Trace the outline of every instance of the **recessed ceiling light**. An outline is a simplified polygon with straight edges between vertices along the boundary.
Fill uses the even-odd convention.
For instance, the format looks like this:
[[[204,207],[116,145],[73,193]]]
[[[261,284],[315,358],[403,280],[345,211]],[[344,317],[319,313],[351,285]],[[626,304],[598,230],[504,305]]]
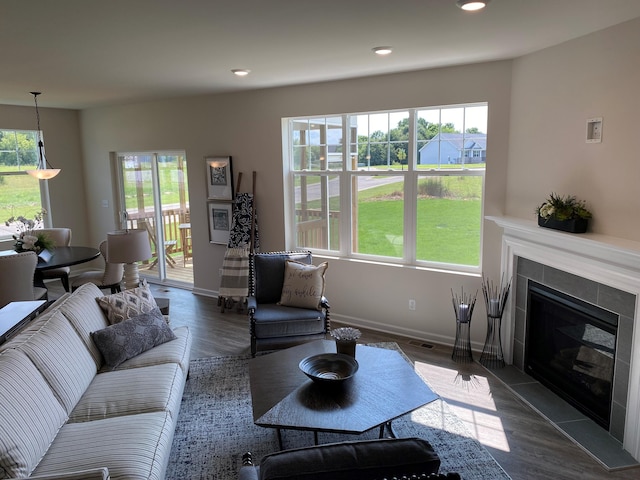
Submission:
[[[250,70],[246,69],[233,69],[232,72],[234,74],[237,76],[243,77],[248,75],[250,72]]]
[[[378,55],[385,56],[383,55],[388,55],[392,53],[392,47],[388,46],[379,46],[381,47],[376,47],[372,49],[373,52]]]
[[[490,0],[485,0],[481,1],[477,0],[457,0],[456,5],[460,8],[466,11],[475,11],[480,10],[486,7]]]

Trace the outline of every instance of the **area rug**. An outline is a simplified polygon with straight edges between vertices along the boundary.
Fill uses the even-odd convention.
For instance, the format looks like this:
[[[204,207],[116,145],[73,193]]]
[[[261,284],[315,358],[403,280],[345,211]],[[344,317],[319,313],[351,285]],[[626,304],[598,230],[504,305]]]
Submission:
[[[220,356],[193,360],[190,365],[190,377],[186,385],[171,452],[166,480],[237,480],[243,453],[251,451],[255,462],[267,454],[279,450],[275,430],[253,425],[248,373],[249,356]],[[395,433],[401,437],[419,437],[427,440],[441,458],[441,472],[459,472],[464,480],[498,480],[510,478],[486,449],[469,434],[464,425],[452,412],[443,400],[439,399],[393,422]],[[313,433],[287,430],[283,432],[284,449],[313,445]],[[319,433],[319,442],[324,443],[377,437],[378,428],[359,436],[328,433]]]

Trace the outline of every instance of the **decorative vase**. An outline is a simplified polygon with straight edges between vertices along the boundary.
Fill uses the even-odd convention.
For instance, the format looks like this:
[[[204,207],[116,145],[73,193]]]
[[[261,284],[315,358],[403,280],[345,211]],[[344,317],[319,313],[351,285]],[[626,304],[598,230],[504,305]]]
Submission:
[[[356,346],[356,340],[342,340],[336,339],[336,352],[341,354],[345,354],[355,358]]]
[[[588,219],[579,218],[575,219],[562,220],[558,220],[551,218],[545,219],[539,216],[538,217],[538,225],[542,227],[554,229],[572,233],[585,233],[587,229],[588,223]]]

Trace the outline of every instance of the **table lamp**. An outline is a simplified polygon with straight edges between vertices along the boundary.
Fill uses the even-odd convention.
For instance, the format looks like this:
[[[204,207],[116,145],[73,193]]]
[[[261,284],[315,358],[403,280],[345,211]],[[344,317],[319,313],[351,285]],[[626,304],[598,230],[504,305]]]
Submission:
[[[142,229],[129,229],[107,233],[107,258],[110,263],[124,263],[124,279],[125,289],[137,288],[139,285],[138,261],[147,260],[152,256],[149,239],[148,232]]]

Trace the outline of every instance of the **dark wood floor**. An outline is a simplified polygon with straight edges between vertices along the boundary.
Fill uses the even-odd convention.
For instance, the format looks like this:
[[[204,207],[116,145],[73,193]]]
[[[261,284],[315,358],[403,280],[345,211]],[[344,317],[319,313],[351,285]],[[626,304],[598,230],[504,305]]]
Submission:
[[[451,361],[451,347],[435,345],[430,348],[414,340],[361,329],[363,333],[362,342],[395,341],[414,362],[416,367],[436,391],[465,423],[471,434],[483,444],[511,477],[515,480],[542,479],[640,479],[640,468],[609,473],[580,448],[555,429],[552,425],[520,400],[479,363],[461,364]],[[152,285],[153,296],[170,298],[170,316],[172,325],[189,325],[193,335],[192,358],[220,355],[237,355],[250,353],[247,315],[230,309],[221,314],[217,299],[195,295],[188,290]],[[55,299],[61,292],[56,283],[50,284],[50,296]]]

